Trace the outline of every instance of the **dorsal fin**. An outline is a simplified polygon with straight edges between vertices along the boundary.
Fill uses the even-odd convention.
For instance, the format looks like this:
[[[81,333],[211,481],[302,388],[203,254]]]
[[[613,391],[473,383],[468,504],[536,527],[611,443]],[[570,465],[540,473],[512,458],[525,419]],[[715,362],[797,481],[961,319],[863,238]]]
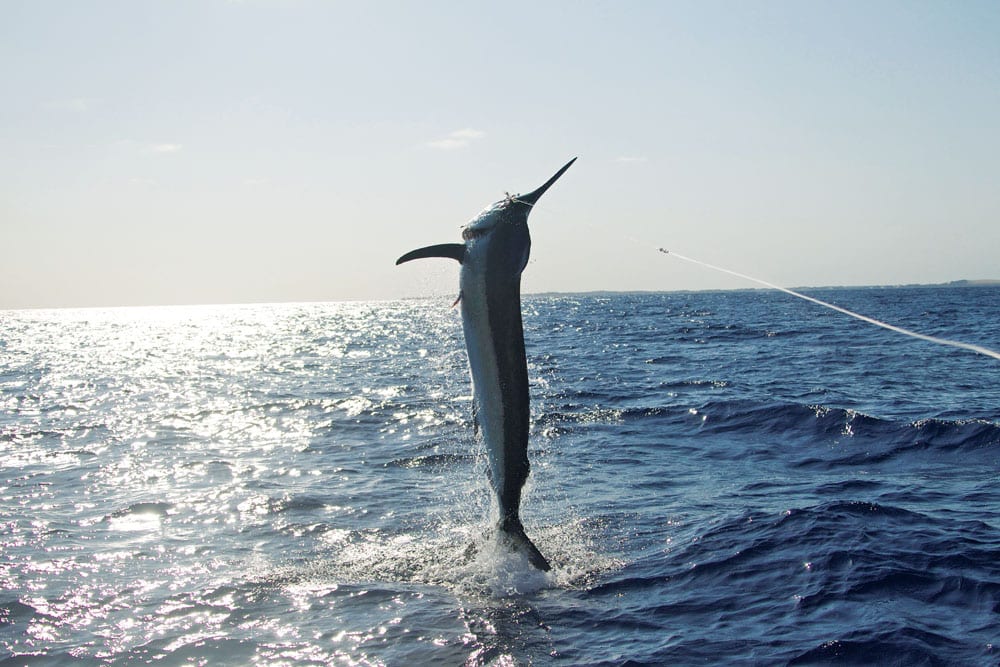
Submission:
[[[396,265],[416,259],[436,257],[452,258],[462,263],[465,256],[466,248],[464,244],[456,243],[448,243],[425,247],[411,251],[403,255],[396,261]]]

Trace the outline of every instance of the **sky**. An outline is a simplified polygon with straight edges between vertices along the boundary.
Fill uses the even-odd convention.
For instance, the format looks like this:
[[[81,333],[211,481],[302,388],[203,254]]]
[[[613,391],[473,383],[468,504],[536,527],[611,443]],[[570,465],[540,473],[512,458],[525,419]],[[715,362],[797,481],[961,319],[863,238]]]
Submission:
[[[390,299],[457,294],[458,264],[436,259],[394,267],[395,258],[414,247],[460,240],[460,227],[504,194],[531,191],[574,156],[577,160],[531,214],[532,256],[522,282],[524,292],[711,289],[755,286],[657,252],[658,246],[784,286],[930,283],[1000,277],[1000,8],[996,1],[678,2],[354,2],[290,0],[104,1],[1,0],[0,5],[0,308]]]

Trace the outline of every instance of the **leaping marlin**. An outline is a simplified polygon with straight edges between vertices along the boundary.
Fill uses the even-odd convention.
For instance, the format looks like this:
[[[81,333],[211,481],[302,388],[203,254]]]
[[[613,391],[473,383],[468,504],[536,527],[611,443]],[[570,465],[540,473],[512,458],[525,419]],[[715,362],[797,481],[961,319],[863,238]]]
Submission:
[[[400,257],[395,264],[426,257],[449,257],[460,262],[460,299],[464,333],[473,383],[475,415],[488,452],[489,478],[499,505],[498,534],[512,550],[525,553],[530,563],[539,570],[548,571],[550,564],[526,535],[519,516],[521,491],[529,473],[527,452],[529,421],[529,392],[520,303],[520,278],[529,258],[530,242],[527,218],[538,199],[575,162],[575,157],[539,188],[528,194],[509,196],[486,209],[463,229],[464,243],[451,243],[419,248]]]

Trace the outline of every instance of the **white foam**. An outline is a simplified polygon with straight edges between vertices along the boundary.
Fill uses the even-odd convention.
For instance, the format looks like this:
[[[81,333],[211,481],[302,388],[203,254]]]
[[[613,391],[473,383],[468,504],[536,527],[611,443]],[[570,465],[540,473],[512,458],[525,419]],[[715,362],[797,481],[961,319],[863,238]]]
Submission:
[[[598,551],[580,519],[574,519],[563,524],[547,526],[529,526],[529,533],[540,550],[552,563],[552,571],[544,572],[532,567],[525,554],[510,550],[490,534],[485,523],[430,526],[421,532],[387,536],[375,531],[355,534],[330,546],[330,553],[307,566],[296,568],[297,572],[284,572],[281,578],[286,580],[351,584],[378,582],[399,582],[441,586],[460,596],[503,598],[532,595],[550,588],[574,589],[585,588],[602,575],[621,566],[621,561]]]

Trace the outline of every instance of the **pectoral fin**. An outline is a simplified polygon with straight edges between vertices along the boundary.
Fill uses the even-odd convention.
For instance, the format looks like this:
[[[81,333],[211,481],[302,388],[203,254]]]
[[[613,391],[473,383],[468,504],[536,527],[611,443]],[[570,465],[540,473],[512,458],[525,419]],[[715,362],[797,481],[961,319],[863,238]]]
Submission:
[[[456,243],[448,243],[425,247],[411,251],[403,255],[396,261],[396,265],[416,259],[435,257],[441,257],[454,259],[462,263],[465,256],[466,248],[464,244]]]

